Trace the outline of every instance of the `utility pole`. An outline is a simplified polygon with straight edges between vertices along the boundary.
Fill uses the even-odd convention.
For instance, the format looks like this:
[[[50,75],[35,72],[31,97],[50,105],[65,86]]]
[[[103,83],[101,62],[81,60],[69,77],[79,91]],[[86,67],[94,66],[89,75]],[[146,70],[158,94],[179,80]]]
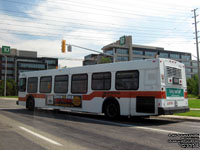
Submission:
[[[198,40],[199,36],[198,38],[198,32],[199,32],[197,28],[197,23],[200,23],[196,21],[196,19],[198,15],[196,15],[196,11],[198,8],[195,9],[191,11],[194,12],[194,18],[193,16],[194,20],[194,23],[193,23],[195,26],[195,33],[196,45],[197,55],[197,59],[198,73],[198,80],[199,78],[198,85],[198,96],[200,99],[200,71],[199,68],[200,70],[199,65],[199,51],[198,42],[199,44]]]

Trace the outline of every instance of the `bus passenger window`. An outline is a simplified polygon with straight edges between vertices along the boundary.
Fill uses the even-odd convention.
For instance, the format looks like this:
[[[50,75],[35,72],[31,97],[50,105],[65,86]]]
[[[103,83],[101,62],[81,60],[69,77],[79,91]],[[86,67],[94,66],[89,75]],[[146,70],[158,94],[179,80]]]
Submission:
[[[133,71],[118,71],[116,74],[116,79],[115,86],[117,90],[137,90],[139,87],[139,72],[135,70],[131,70]]]
[[[111,73],[109,72],[106,72],[102,73],[93,73],[92,76],[92,90],[110,90],[111,86]]]
[[[25,92],[26,90],[26,78],[20,78],[19,83],[19,92]]]
[[[36,77],[30,77],[32,78],[28,78],[28,83],[27,92],[30,93],[36,93],[37,92],[38,82],[38,78]]]
[[[52,82],[52,77],[48,76],[49,77],[41,77],[40,80],[40,93],[50,93],[51,92]]]
[[[72,78],[71,85],[72,83],[71,88],[71,92],[73,93],[82,94],[87,93],[88,78],[87,74],[79,74],[75,75],[72,75]]]
[[[57,93],[67,93],[68,91],[68,75],[58,75],[60,76],[55,76],[54,88],[54,92]]]

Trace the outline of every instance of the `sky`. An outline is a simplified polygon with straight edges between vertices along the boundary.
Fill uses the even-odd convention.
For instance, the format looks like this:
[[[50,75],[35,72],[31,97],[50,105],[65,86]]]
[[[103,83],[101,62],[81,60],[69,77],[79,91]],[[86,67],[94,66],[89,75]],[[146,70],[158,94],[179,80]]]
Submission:
[[[65,39],[67,44],[76,45],[96,50],[102,52],[101,48],[106,45],[116,41],[122,36],[127,35],[131,35],[133,40],[133,44],[162,47],[166,50],[185,52],[192,53],[194,60],[196,55],[197,56],[194,36],[194,18],[191,18],[195,15],[191,10],[199,8],[195,13],[200,14],[200,0],[169,0],[165,1],[157,0],[123,0],[125,1],[117,0],[86,0],[82,1],[78,0],[6,0],[0,0],[0,46],[8,46],[20,50],[37,51],[39,57],[54,57],[58,58],[60,67],[68,66],[66,67],[80,66],[82,65],[82,61],[86,55],[91,54],[92,52],[73,47],[71,52],[61,53],[61,40]],[[200,31],[200,22],[197,27]],[[200,17],[197,17],[197,21],[200,21]]]

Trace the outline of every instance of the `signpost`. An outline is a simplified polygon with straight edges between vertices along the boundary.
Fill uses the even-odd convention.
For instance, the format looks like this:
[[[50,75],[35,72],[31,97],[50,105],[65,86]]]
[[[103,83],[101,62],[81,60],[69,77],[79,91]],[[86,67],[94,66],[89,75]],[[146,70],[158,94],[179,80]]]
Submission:
[[[7,78],[6,80],[7,74],[7,56],[3,54],[10,54],[10,46],[2,46],[2,52],[1,56],[2,54],[5,58],[5,73],[4,71],[5,75],[4,83],[5,81],[4,86],[4,96],[6,96],[6,82]]]

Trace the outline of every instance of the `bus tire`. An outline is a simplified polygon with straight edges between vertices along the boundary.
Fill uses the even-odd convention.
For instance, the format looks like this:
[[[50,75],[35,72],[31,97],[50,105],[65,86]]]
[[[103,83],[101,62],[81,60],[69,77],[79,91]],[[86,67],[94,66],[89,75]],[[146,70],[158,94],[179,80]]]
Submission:
[[[27,101],[27,105],[26,106],[28,110],[33,111],[34,111],[35,107],[35,102],[33,97],[29,97]]]
[[[109,101],[104,104],[104,108],[103,109],[105,110],[103,110],[105,114],[106,118],[111,119],[109,120],[113,120],[119,118],[120,114],[120,110],[118,102],[114,101]]]

